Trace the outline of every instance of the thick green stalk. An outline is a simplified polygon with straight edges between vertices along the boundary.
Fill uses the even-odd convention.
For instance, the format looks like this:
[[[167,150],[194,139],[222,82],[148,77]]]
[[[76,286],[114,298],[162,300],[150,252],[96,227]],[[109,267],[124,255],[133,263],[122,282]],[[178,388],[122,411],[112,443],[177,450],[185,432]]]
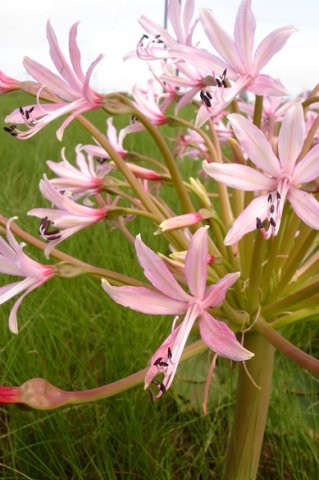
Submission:
[[[247,295],[249,299],[251,313],[254,313],[257,309],[260,303],[260,294],[262,271],[262,264],[264,256],[266,245],[266,241],[261,235],[257,235],[255,241],[250,268],[249,284],[248,291]]]
[[[247,368],[254,381],[260,388],[256,387],[248,376],[242,364],[240,364],[239,369],[234,425],[229,442],[228,447],[224,480],[255,480],[256,478],[265,429],[270,397],[273,370],[274,350],[273,346],[259,333],[254,332],[247,334],[245,341],[245,347],[256,354],[247,364]]]

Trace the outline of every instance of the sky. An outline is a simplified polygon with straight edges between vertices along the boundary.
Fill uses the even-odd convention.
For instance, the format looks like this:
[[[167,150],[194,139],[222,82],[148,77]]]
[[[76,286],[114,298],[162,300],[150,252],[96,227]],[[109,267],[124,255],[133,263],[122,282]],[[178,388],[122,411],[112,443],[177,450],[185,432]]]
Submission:
[[[24,70],[22,60],[25,55],[51,68],[52,64],[49,56],[45,30],[47,20],[50,19],[61,46],[67,56],[68,29],[74,22],[81,21],[78,31],[78,42],[81,50],[84,70],[99,53],[104,53],[105,57],[97,68],[92,81],[93,87],[100,92],[107,93],[118,90],[130,90],[135,83],[144,85],[149,77],[146,63],[135,59],[123,62],[123,56],[135,48],[137,42],[144,32],[137,20],[142,14],[163,25],[165,0],[0,0],[0,69],[9,75],[20,80],[31,79]],[[319,4],[318,0],[252,0],[252,7],[257,21],[256,44],[273,29],[288,25],[294,25],[299,31],[292,36],[284,47],[262,71],[268,73],[281,80],[291,94],[296,95],[306,88],[311,89],[319,80]],[[211,8],[222,25],[231,33],[240,0],[195,0],[196,8]],[[202,45],[206,48],[211,48],[201,33]]]

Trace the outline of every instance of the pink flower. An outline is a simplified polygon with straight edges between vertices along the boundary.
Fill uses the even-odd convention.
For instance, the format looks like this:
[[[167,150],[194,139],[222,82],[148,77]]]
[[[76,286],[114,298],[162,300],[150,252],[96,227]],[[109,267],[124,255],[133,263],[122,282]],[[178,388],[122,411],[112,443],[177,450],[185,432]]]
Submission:
[[[166,123],[166,117],[164,113],[161,105],[161,101],[165,98],[165,94],[160,95],[155,92],[153,80],[149,80],[147,84],[147,88],[143,89],[135,85],[132,90],[132,94],[134,99],[133,103],[136,109],[140,111],[152,124],[158,126]],[[142,125],[136,123],[136,131],[145,129]],[[134,125],[130,126],[134,128]]]
[[[274,31],[264,38],[253,53],[255,28],[255,18],[251,9],[251,0],[242,0],[238,10],[234,28],[234,39],[228,34],[216,20],[211,10],[203,9],[200,14],[202,24],[209,40],[219,56],[204,50],[176,44],[169,48],[169,56],[175,58],[175,61],[183,60],[204,70],[209,74],[219,74],[215,78],[215,88],[208,90],[208,99],[199,110],[196,122],[198,126],[202,125],[207,119],[218,114],[222,110],[242,91],[247,90],[258,95],[285,95],[287,92],[281,83],[270,76],[259,73],[268,62],[284,45],[292,33],[296,31],[295,27],[289,26],[280,28]],[[226,77],[234,83],[230,88],[226,88]]]
[[[197,318],[199,319],[199,326],[201,337],[210,348],[220,355],[238,361],[250,359],[253,354],[245,349],[237,340],[234,334],[226,324],[213,318],[208,312],[209,308],[219,305],[224,299],[227,291],[239,277],[239,273],[228,274],[214,285],[206,286],[207,274],[208,246],[208,235],[206,227],[202,227],[192,237],[186,257],[185,264],[185,277],[189,292],[184,291],[170,271],[163,260],[143,243],[139,235],[136,239],[135,245],[137,256],[145,275],[156,289],[129,286],[117,287],[111,286],[106,280],[102,280],[102,286],[115,302],[140,312],[158,315],[186,315],[176,328],[174,320],[173,331],[151,358],[151,365],[145,377],[145,389],[152,383],[156,384],[159,389],[156,398],[169,388],[173,380],[185,345],[190,332]],[[163,374],[163,379],[159,384],[152,379],[159,373]]]
[[[98,170],[91,155],[85,156],[82,145],[78,145],[76,148],[76,160],[77,168],[68,161],[65,156],[65,150],[63,149],[61,154],[62,158],[62,162],[55,162],[48,160],[47,163],[48,167],[59,177],[50,179],[49,182],[60,190],[70,192],[73,194],[91,195],[102,190],[103,186],[103,178],[108,172],[112,170],[111,166],[107,164],[108,170],[104,168],[103,175],[99,175]]]
[[[55,74],[45,67],[26,56],[23,63],[28,73],[42,86],[38,92],[38,97],[41,97],[41,88],[48,90],[55,98],[55,103],[36,104],[18,108],[6,117],[5,121],[9,123],[18,124],[23,124],[28,128],[24,131],[14,128],[13,134],[21,139],[27,139],[34,135],[50,122],[59,117],[66,114],[68,116],[57,131],[57,137],[61,140],[65,129],[78,114],[101,107],[103,100],[103,96],[95,92],[89,85],[93,70],[103,57],[103,55],[99,55],[91,64],[84,75],[81,65],[81,55],[76,40],[78,23],[71,27],[69,35],[69,47],[71,66],[67,61],[60,49],[57,39],[49,21],[47,24],[47,35],[50,47],[50,54],[59,75]]]
[[[45,240],[49,241],[48,247],[44,250],[47,257],[53,248],[65,239],[82,229],[103,220],[107,215],[109,210],[109,206],[104,206],[100,208],[93,208],[76,203],[69,195],[61,193],[52,185],[48,179],[44,176],[40,183],[40,188],[42,195],[58,208],[36,208],[32,209],[27,213],[29,215],[41,218],[40,233]],[[50,230],[51,225],[55,230]]]
[[[0,236],[0,272],[3,274],[25,277],[23,280],[10,283],[4,286],[0,287],[0,304],[2,304],[18,294],[24,292],[15,303],[11,311],[9,318],[9,329],[14,333],[18,333],[18,328],[16,315],[20,305],[25,296],[33,290],[46,282],[55,275],[56,271],[54,266],[41,264],[28,257],[23,251],[25,244],[17,242],[10,230],[10,226],[14,218],[11,218],[7,223],[7,242]]]
[[[179,0],[170,0],[168,3],[168,19],[174,31],[175,38],[161,25],[149,19],[143,15],[139,19],[139,23],[147,34],[143,34],[137,45],[136,52],[131,52],[125,56],[125,59],[129,58],[133,58],[137,56],[141,59],[146,60],[153,60],[159,58],[167,58],[167,47],[174,44],[179,43],[187,45],[191,45],[193,32],[198,20],[192,21],[194,10],[194,0],[186,0],[183,9]]]
[[[0,92],[1,94],[16,90],[20,88],[20,82],[7,75],[2,71],[0,69]]]
[[[277,235],[280,225],[284,203],[287,198],[296,214],[308,225],[312,228],[319,229],[319,202],[311,195],[300,189],[300,185],[315,180],[319,175],[319,144],[312,148],[301,161],[297,161],[303,146],[305,135],[305,124],[302,107],[299,103],[292,106],[284,116],[278,139],[278,159],[274,154],[270,144],[263,133],[246,118],[238,114],[232,114],[228,116],[230,122],[238,139],[251,161],[263,172],[244,165],[208,163],[204,161],[203,165],[205,172],[216,180],[234,188],[249,191],[259,191],[266,192],[253,200],[235,221],[232,227],[227,234],[224,243],[227,245],[231,245],[239,241],[245,234],[258,228],[267,239],[272,235]]]

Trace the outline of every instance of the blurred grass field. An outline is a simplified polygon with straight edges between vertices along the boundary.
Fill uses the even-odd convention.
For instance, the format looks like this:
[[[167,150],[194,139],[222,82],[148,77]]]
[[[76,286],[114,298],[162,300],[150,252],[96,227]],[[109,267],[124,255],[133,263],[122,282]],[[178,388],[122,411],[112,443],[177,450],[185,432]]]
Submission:
[[[62,480],[129,479],[219,480],[222,476],[226,443],[232,419],[236,388],[236,367],[230,369],[227,361],[220,361],[212,382],[208,416],[203,417],[201,407],[204,384],[210,357],[206,353],[184,363],[179,369],[172,389],[158,402],[152,403],[141,385],[121,395],[92,404],[67,407],[47,412],[34,411],[13,405],[0,407],[0,479]],[[31,377],[42,377],[67,391],[90,388],[108,383],[146,367],[153,352],[170,331],[171,318],[146,316],[119,307],[105,295],[97,279],[82,276],[74,279],[54,279],[28,296],[23,302],[18,313],[20,332],[16,337],[8,331],[8,316],[14,300],[1,306],[0,381],[2,385],[19,385]],[[276,360],[274,384],[259,476],[259,480],[317,480],[319,468],[319,382],[311,374],[300,369],[278,354]],[[38,220],[25,215],[30,208],[46,205],[38,190],[39,179],[48,171],[46,160],[60,161],[60,147],[65,146],[70,161],[76,144],[91,143],[90,138],[75,121],[66,131],[62,146],[55,138],[55,125],[50,125],[28,141],[20,141],[0,130],[0,213],[8,217],[19,216],[19,225],[37,236]],[[90,263],[143,279],[132,247],[120,233],[102,224],[78,234],[62,243],[61,249]],[[317,322],[313,321],[286,329],[283,333],[306,351],[318,357],[319,339]],[[29,103],[24,95],[13,93],[0,98],[1,119],[15,107]],[[128,138],[128,144],[135,150],[159,157],[151,141],[143,134]],[[135,221],[129,226],[135,234],[141,231],[147,243],[154,246],[162,240],[153,237],[151,225]],[[89,115],[104,132],[105,116],[99,112]],[[45,258],[28,245],[24,250],[46,263]],[[8,282],[8,278],[1,278],[1,285]]]

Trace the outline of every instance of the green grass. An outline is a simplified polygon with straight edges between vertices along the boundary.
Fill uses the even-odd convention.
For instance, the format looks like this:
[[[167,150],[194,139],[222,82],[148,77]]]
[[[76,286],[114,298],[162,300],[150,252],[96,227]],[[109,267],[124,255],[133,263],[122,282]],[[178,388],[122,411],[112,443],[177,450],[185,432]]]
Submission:
[[[159,401],[152,404],[142,385],[118,396],[97,403],[63,408],[48,412],[34,411],[13,405],[0,407],[0,479],[62,480],[129,479],[219,480],[222,475],[227,438],[231,424],[236,390],[236,367],[230,369],[227,361],[220,361],[212,383],[208,415],[203,418],[201,410],[202,395],[208,362],[207,354],[185,362],[178,371],[173,388]],[[33,377],[43,377],[55,385],[68,390],[90,388],[114,381],[146,366],[152,353],[169,332],[171,319],[151,317],[120,308],[104,294],[97,279],[81,277],[68,280],[56,278],[28,296],[21,305],[18,317],[20,332],[16,337],[8,331],[7,320],[13,301],[1,306],[0,313],[0,383],[7,385],[18,385]],[[277,354],[272,398],[259,475],[259,480],[317,480],[319,468],[318,442],[319,438],[319,384],[311,375]],[[28,141],[22,142],[0,131],[0,161],[1,169],[0,212],[7,216],[19,215],[19,224],[37,235],[38,220],[26,217],[27,209],[45,204],[38,191],[38,183],[46,168],[46,159],[59,160],[61,144],[56,140],[54,125],[50,126]],[[69,239],[62,244],[62,249],[88,262],[142,278],[132,247],[118,232],[100,224]],[[300,327],[290,328],[283,332],[296,343],[317,356],[319,350],[318,329],[313,321]],[[75,123],[67,129],[63,143],[70,154],[76,144],[90,142],[89,137]],[[1,118],[25,100],[18,93],[1,97],[0,108]],[[149,139],[139,133],[132,148],[147,154],[158,155]],[[154,242],[151,229],[144,226],[143,238]],[[104,117],[93,113],[91,117],[104,129]],[[133,232],[141,231],[141,222],[132,222]],[[26,252],[35,252],[32,248],[26,247]]]

